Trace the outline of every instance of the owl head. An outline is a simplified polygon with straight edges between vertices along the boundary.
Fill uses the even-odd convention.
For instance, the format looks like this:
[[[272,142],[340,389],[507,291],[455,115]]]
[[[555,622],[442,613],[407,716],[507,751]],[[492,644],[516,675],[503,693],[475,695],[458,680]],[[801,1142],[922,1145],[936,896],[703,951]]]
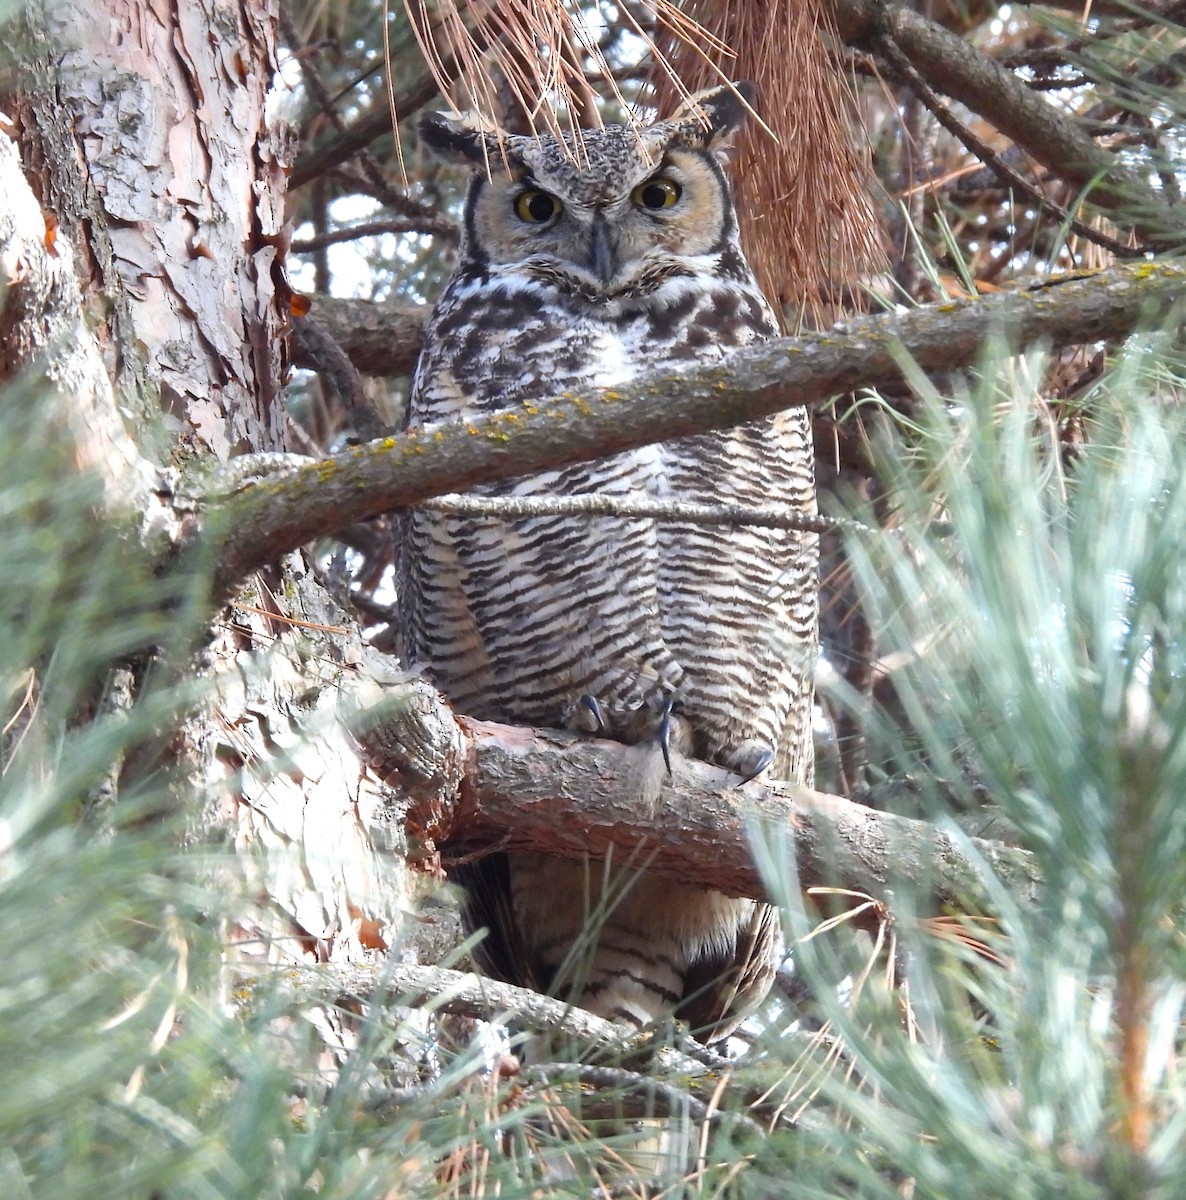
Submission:
[[[477,117],[442,113],[429,115],[419,124],[422,142],[441,157],[465,164],[476,171],[466,200],[462,261],[503,273],[520,270],[537,278],[547,277],[584,294],[620,295],[641,279],[701,256],[716,256],[736,246],[737,229],[729,189],[721,165],[753,95],[753,86],[744,83],[700,93],[680,115],[645,127],[611,126],[582,132],[579,146],[569,134],[563,141],[551,135],[499,135]]]

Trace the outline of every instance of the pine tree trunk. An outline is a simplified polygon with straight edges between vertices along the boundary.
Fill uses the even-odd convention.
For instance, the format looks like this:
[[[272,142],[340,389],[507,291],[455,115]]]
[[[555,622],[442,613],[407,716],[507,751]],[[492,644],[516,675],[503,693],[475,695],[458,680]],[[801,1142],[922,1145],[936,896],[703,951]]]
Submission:
[[[57,233],[45,261],[74,281],[74,345],[54,348],[48,321],[25,317],[24,351],[0,373],[11,373],[47,355],[102,364],[109,385],[85,391],[61,385],[58,404],[86,406],[79,419],[64,421],[81,441],[78,460],[143,486],[108,489],[113,502],[140,506],[135,524],[148,529],[153,492],[170,468],[193,469],[249,452],[286,450],[290,428],[283,403],[289,294],[283,276],[285,179],[291,145],[290,131],[272,114],[278,11],[276,0],[198,0],[178,6],[143,0],[101,0],[96,4],[52,3],[27,21],[35,59],[15,113],[26,181]],[[256,576],[234,605],[220,613],[193,667],[212,682],[212,695],[172,742],[181,768],[205,803],[192,817],[193,827],[233,839],[260,905],[238,931],[244,950],[277,959],[364,961],[390,943],[405,902],[401,823],[390,794],[360,763],[354,745],[335,718],[340,694],[354,683],[364,652],[355,621],[345,617],[318,578],[308,551]]]

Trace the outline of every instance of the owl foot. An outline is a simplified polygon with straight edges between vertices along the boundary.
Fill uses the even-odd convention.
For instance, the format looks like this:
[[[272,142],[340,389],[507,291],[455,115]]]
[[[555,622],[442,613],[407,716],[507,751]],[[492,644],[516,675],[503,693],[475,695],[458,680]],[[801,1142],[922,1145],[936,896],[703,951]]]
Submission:
[[[640,745],[652,741],[658,743],[668,776],[672,775],[672,752],[687,752],[691,744],[691,735],[686,723],[675,711],[676,701],[671,692],[654,690],[638,707],[622,711],[606,707],[591,693],[582,694],[569,708],[564,723],[566,728],[578,733],[611,737],[630,745]]]
[[[742,778],[736,786],[741,787],[755,779],[769,768],[774,760],[774,751],[767,745],[753,741],[745,743],[729,756],[728,766]]]

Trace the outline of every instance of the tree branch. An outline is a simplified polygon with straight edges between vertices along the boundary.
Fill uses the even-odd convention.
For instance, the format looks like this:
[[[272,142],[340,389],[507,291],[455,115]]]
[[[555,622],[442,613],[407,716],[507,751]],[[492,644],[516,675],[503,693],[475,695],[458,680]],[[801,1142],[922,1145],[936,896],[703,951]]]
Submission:
[[[411,232],[443,235],[454,241],[458,240],[456,225],[449,221],[447,233],[443,233],[439,219],[428,222],[423,215],[404,215],[385,219],[344,226],[305,239],[294,239],[288,247],[293,254],[308,254],[332,245],[373,237]]]
[[[877,896],[906,883],[934,896],[939,903],[957,905],[984,901],[978,868],[961,854],[953,838],[930,824],[869,809],[842,798],[784,784],[740,784],[736,775],[691,759],[673,763],[673,776],[661,781],[657,803],[640,803],[639,755],[652,755],[653,748],[625,748],[615,743],[463,719],[472,755],[454,816],[451,849],[470,850],[491,845],[580,860],[589,855],[636,863],[674,880],[738,895],[774,899],[753,859],[753,839],[773,845],[786,836],[803,887],[838,886]],[[1033,895],[1038,882],[1032,862],[1025,852],[983,839],[972,839],[977,851],[1017,895]]]
[[[383,168],[367,148],[368,141],[357,144],[358,124],[353,129],[354,138],[336,110],[335,104],[308,54],[299,55],[300,41],[293,23],[287,12],[281,11],[280,28],[290,47],[300,58],[303,78],[306,86],[326,117],[341,136],[339,153],[343,144],[354,147],[351,153],[357,156],[359,166],[378,198],[396,211],[416,217],[424,229],[455,240],[459,233],[454,223],[390,185]],[[391,113],[400,111],[394,99],[383,113],[388,129],[392,128]],[[304,181],[295,171],[288,182],[291,189]],[[432,95],[425,93],[415,98],[419,105],[425,104]]]
[[[684,1037],[677,1046],[655,1044],[646,1036],[562,1001],[522,988],[447,968],[397,963],[389,959],[378,965],[330,963],[263,971],[234,990],[239,1011],[275,1013],[278,1000],[284,1011],[299,1011],[318,1006],[343,1006],[352,1012],[378,1001],[386,1008],[390,1003],[557,1034],[582,1045],[582,1058],[595,1058],[596,1064],[536,1064],[518,1076],[520,1082],[548,1086],[583,1083],[621,1101],[630,1093],[659,1106],[634,1114],[642,1116],[686,1112],[691,1120],[738,1121],[755,1134],[761,1130],[752,1117],[718,1107],[725,1082],[732,1097],[767,1125],[790,1124],[775,1091],[761,1081],[731,1076],[737,1063]],[[415,1105],[431,1093],[431,1085],[377,1093],[375,1108]],[[599,1098],[589,1094],[583,1116],[594,1117]],[[645,1059],[646,1074],[610,1064],[636,1064]],[[608,1115],[629,1115],[634,1111],[611,1109]]]
[[[646,444],[755,420],[792,406],[818,404],[839,393],[906,382],[902,361],[908,357],[923,371],[948,370],[973,363],[991,337],[1001,336],[1017,349],[1044,342],[1056,347],[1125,336],[1152,314],[1163,314],[1186,297],[1186,265],[1164,261],[1119,266],[1093,275],[1055,279],[1026,289],[910,311],[865,317],[827,331],[798,338],[778,339],[741,350],[720,365],[647,375],[617,389],[576,391],[469,421],[416,430],[349,449],[339,455],[247,482],[208,497],[218,505],[216,595],[226,596],[244,576],[313,539],[366,518],[483,483],[604,456]]]
[[[506,1023],[536,1031],[563,1033],[603,1062],[632,1060],[647,1052],[657,1067],[667,1072],[693,1076],[726,1069],[731,1063],[711,1049],[686,1039],[679,1047],[650,1045],[645,1035],[566,1002],[531,990],[451,968],[400,963],[389,957],[379,964],[331,962],[305,966],[286,965],[281,971],[265,966],[235,990],[236,1008],[247,1013],[274,1012],[278,1001],[285,1012],[319,1006],[343,1006],[353,1011],[375,1002],[419,1007],[476,1020]]]
[[[429,306],[345,299],[318,294],[314,299],[311,316],[319,322],[345,352],[358,371],[364,375],[395,376],[410,374],[416,362],[430,310]],[[293,348],[293,365],[316,370],[319,365],[296,344]]]
[[[1014,189],[1039,208],[1044,207],[1061,223],[1066,222],[1071,230],[1102,247],[1120,259],[1144,256],[1142,249],[1124,245],[1116,239],[1093,228],[1056,203],[1039,188],[1010,166],[981,138],[944,105],[889,35],[875,36],[874,44],[887,61],[889,71],[908,86],[937,121],[955,137],[1008,187]]]
[[[1087,199],[1120,223],[1131,224],[1150,242],[1181,244],[1183,215],[1172,210],[1137,174],[1125,168],[1114,154],[1097,146],[1076,123],[964,39],[911,10],[877,0],[833,0],[838,33],[847,42],[863,49],[881,35],[889,35],[913,67],[936,89],[957,100],[996,127],[1042,165],[1086,195]]]
[[[349,124],[338,129],[338,137],[330,138],[302,155],[295,163],[289,181],[290,191],[310,182],[364,150],[376,139],[392,134],[391,108],[385,98]],[[402,122],[441,96],[437,84],[430,73],[425,73],[395,98],[395,108]],[[335,113],[334,107],[322,105],[327,114]]]
[[[677,759],[668,778],[655,745],[627,747],[615,742],[454,717],[446,704],[419,679],[404,694],[397,688],[384,708],[374,707],[377,686],[360,687],[344,714],[369,765],[412,800],[406,824],[411,834],[459,856],[505,848],[576,860],[590,856],[638,866],[683,883],[739,895],[774,899],[753,858],[753,839],[793,852],[801,886],[840,886],[878,897],[904,882],[952,906],[984,901],[979,866],[963,855],[953,838],[929,824],[870,809],[839,797],[782,784],[740,784],[736,775],[697,760]],[[1002,878],[1015,896],[1033,896],[1039,881],[1027,853],[986,839],[971,839],[977,855]]]
[[[302,967],[287,965],[279,974],[266,968],[236,995],[239,1008],[254,1012],[268,1011],[274,993],[289,1010],[345,1004],[351,1007],[379,1000],[417,1007],[426,1005],[435,1011],[481,1020],[510,1020],[531,1030],[562,1031],[579,1041],[624,1049],[638,1034],[567,1003],[533,991],[450,968],[399,963],[389,958],[380,964],[350,963],[326,963]]]

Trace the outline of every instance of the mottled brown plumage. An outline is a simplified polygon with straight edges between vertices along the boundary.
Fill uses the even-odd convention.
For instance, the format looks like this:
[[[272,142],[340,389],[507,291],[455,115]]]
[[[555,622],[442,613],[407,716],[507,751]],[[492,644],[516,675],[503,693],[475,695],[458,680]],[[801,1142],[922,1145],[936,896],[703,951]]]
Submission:
[[[816,543],[814,535],[755,528],[703,527],[614,518],[471,519],[422,511],[409,514],[403,528],[400,586],[410,660],[421,663],[459,710],[477,717],[591,731],[650,746],[668,711],[678,749],[749,776],[769,767],[782,778],[809,781],[811,770],[811,679],[816,650]],[[409,425],[421,426],[519,406],[574,385],[612,386],[652,369],[718,360],[730,350],[775,333],[774,320],[742,254],[722,157],[745,112],[732,91],[720,89],[700,97],[701,110],[635,132],[615,126],[584,132],[582,147],[565,147],[551,137],[496,137],[466,118],[436,116],[421,125],[427,146],[474,166],[459,262],[430,322],[409,403]],[[639,874],[521,855],[495,855],[464,871],[467,923],[490,931],[479,953],[487,970],[504,979],[565,996],[601,1015],[636,1024],[676,1011],[709,1037],[723,1036],[766,993],[781,950],[776,918],[769,907]],[[769,420],[486,487],[490,495],[602,493],[714,503],[783,501],[813,512],[812,450],[805,410],[796,408]]]

